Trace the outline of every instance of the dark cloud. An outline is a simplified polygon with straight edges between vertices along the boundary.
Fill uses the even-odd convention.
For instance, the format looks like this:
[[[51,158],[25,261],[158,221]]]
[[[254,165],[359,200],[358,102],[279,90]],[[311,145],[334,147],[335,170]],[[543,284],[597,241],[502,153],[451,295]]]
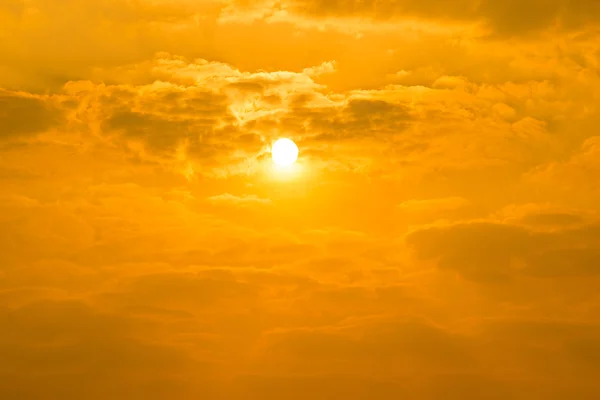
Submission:
[[[421,2],[410,0],[362,1],[356,0],[342,1],[308,0],[293,3],[297,13],[323,17],[337,17],[341,16],[366,17],[384,21],[392,19],[413,18],[438,21],[469,22],[483,21],[489,23],[496,33],[502,35],[520,35],[555,27],[559,23],[563,28],[574,29],[587,23],[598,23],[600,6],[596,0],[579,0],[575,1],[559,0],[544,1],[537,0],[524,3],[514,0],[501,1],[495,0],[476,1],[472,0],[462,0],[450,3],[443,0],[432,0]]]
[[[536,213],[534,214],[529,214],[522,219],[523,222],[527,224],[542,226],[565,226],[574,225],[583,222],[583,217],[574,214],[564,213]]]
[[[435,18],[436,17],[449,17],[457,19],[469,19],[469,17],[475,15],[474,8],[475,2],[468,0],[462,0],[457,3],[451,4],[441,0],[433,0],[425,2],[419,2],[411,0],[389,0],[380,2],[351,0],[345,1],[308,0],[308,1],[298,1],[296,12],[305,13],[315,15],[332,17],[339,16],[352,16],[363,17],[367,16],[382,20],[387,20],[391,18],[406,17],[414,17],[414,16]]]
[[[233,276],[217,277],[208,277],[200,275],[175,273],[165,273],[159,274],[142,276],[135,279],[128,285],[128,295],[122,300],[133,305],[157,305],[184,309],[189,308],[198,310],[198,308],[243,301],[256,300],[259,294],[257,286],[237,281]]]
[[[0,319],[4,328],[0,334],[0,346],[3,356],[0,362],[0,395],[5,398],[21,398],[54,399],[76,397],[84,397],[93,399],[112,398],[128,398],[132,395],[136,398],[168,398],[164,389],[170,388],[178,392],[177,388],[185,387],[185,382],[178,381],[177,375],[194,365],[193,359],[174,346],[156,344],[134,338],[154,324],[141,320],[97,312],[87,305],[75,301],[61,302],[44,301],[30,304],[19,308],[0,310]],[[151,394],[149,390],[152,386],[163,395]]]
[[[0,180],[12,180],[10,181],[18,180],[26,180],[37,179],[41,178],[41,175],[32,171],[26,169],[20,168],[15,168],[0,166]]]
[[[380,100],[364,99],[350,99],[347,105],[332,107],[311,107],[304,105],[307,100],[306,98],[299,98],[286,116],[280,118],[282,126],[289,130],[296,131],[300,134],[311,135],[311,140],[322,141],[348,140],[378,136],[390,136],[403,133],[415,118],[407,105]]]
[[[439,267],[453,270],[470,280],[482,282],[506,282],[520,274],[550,277],[566,276],[597,275],[600,256],[597,250],[598,237],[589,233],[597,229],[597,225],[589,225],[579,228],[565,229],[561,231],[546,232],[534,231],[518,225],[487,223],[466,223],[443,227],[426,228],[409,234],[406,239],[408,244],[413,247],[421,259],[436,259]]]
[[[484,336],[493,341],[510,357],[517,358],[519,353],[527,367],[533,372],[548,376],[555,374],[564,374],[571,370],[576,370],[580,376],[595,376],[600,370],[600,354],[598,346],[600,342],[600,326],[595,322],[549,319],[499,318],[483,321]],[[575,377],[571,377],[565,382],[576,381]]]
[[[501,282],[510,278],[510,263],[512,258],[521,257],[530,252],[533,239],[531,233],[522,228],[515,226],[486,223],[473,223],[441,228],[429,228],[414,232],[407,237],[407,243],[415,248],[420,257],[426,259],[439,259],[439,268],[446,268],[458,271],[468,279],[484,282]]]
[[[187,121],[173,121],[167,120],[151,115],[128,111],[118,112],[109,119],[106,124],[107,129],[123,131],[125,138],[141,140],[149,146],[152,150],[160,152],[171,152],[175,150],[177,145],[186,137],[185,131],[189,124]]]
[[[526,259],[530,267],[526,272],[538,276],[560,277],[579,276],[587,276],[600,274],[600,249],[596,248],[569,248],[565,249],[552,249],[539,254],[532,255]]]
[[[109,136],[114,133],[119,133],[117,140],[124,142],[132,141],[142,143],[150,156],[158,156],[170,161],[174,159],[178,150],[193,160],[198,160],[205,166],[215,167],[220,164],[240,162],[246,157],[253,157],[264,146],[261,136],[235,125],[235,120],[228,108],[229,104],[225,95],[215,93],[190,90],[188,94],[171,87],[148,95],[137,94],[129,98],[113,94],[109,95],[111,106],[105,107],[109,116],[102,122],[105,133]],[[246,155],[240,155],[238,151],[243,151]]]
[[[62,117],[62,113],[51,105],[43,100],[32,97],[27,97],[0,91],[0,139],[12,139],[42,133],[50,128],[58,126],[61,122]]]
[[[455,370],[469,369],[474,366],[469,342],[466,337],[461,337],[429,323],[415,318],[398,318],[375,321],[362,321],[354,327],[335,329],[311,329],[293,330],[270,334],[267,338],[267,346],[265,350],[267,357],[277,356],[277,359],[296,359],[300,357],[310,366],[319,364],[321,369],[330,363],[348,362],[348,372],[363,372],[370,367],[379,372],[388,367],[399,371],[410,365],[410,370],[434,370],[452,365]]]
[[[405,383],[397,380],[373,379],[361,376],[351,375],[337,375],[333,374],[323,375],[243,375],[236,378],[234,387],[230,398],[235,399],[262,400],[279,400],[283,392],[288,400],[300,400],[308,397],[317,400],[339,399],[356,400],[369,398],[376,399],[400,398],[406,395]]]

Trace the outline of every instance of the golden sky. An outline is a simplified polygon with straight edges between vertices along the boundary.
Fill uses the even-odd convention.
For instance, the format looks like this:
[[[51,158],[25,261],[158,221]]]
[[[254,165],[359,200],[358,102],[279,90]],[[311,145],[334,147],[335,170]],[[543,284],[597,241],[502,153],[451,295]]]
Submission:
[[[593,0],[1,0],[0,11],[0,399],[183,400],[575,399],[600,399],[600,1]],[[301,153],[291,172],[273,168],[269,147],[279,137],[293,138]]]

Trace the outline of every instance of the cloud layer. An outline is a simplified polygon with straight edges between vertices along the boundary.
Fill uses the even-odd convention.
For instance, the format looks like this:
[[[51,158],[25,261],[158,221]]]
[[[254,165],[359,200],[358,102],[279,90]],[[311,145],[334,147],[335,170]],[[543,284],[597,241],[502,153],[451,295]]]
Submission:
[[[600,394],[600,296],[600,192],[599,79],[598,2],[590,0],[538,2],[490,1],[413,1],[157,2],[11,0],[0,5],[0,324],[0,398],[49,399],[422,399],[596,399]],[[269,151],[274,138],[291,137],[301,149],[298,163],[287,173],[272,167]]]

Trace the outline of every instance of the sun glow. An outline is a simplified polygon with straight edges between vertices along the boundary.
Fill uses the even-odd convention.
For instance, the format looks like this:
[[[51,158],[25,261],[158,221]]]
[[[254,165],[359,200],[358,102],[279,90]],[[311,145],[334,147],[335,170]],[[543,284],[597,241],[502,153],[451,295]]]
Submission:
[[[291,139],[283,138],[276,141],[272,146],[271,152],[273,161],[276,165],[284,167],[292,165],[297,160],[298,156],[298,147]]]

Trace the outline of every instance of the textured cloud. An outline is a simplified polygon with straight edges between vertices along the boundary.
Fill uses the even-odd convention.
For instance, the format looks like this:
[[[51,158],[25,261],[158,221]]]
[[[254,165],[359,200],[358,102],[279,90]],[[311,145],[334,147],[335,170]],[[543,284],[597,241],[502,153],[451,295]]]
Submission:
[[[468,21],[482,21],[490,23],[492,27],[503,33],[520,34],[533,30],[552,28],[554,24],[561,23],[571,28],[579,24],[597,22],[591,13],[597,8],[597,2],[586,0],[575,2],[553,1],[549,3],[529,3],[525,6],[513,1],[504,2],[488,1],[479,2],[469,1],[463,1],[455,5],[450,5],[442,1],[432,1],[421,3],[410,1],[387,1],[379,3],[369,2],[355,2],[331,4],[317,1],[302,4],[299,9],[305,8],[317,14],[330,15],[342,15],[369,16],[379,19],[415,17],[421,19]]]
[[[62,113],[51,105],[44,101],[45,99],[32,96],[21,95],[8,92],[0,92],[0,108],[2,112],[0,119],[0,126],[1,138],[5,139],[18,138],[29,135],[42,133],[51,128],[59,126]]]
[[[209,202],[217,204],[226,204],[244,206],[254,204],[269,204],[271,200],[259,198],[255,195],[241,196],[242,197],[232,195],[228,193],[218,195],[207,198]]]
[[[172,391],[178,393],[187,383],[177,376],[191,367],[203,371],[202,363],[195,362],[180,346],[154,343],[132,337],[157,323],[142,320],[136,321],[120,316],[100,313],[79,302],[70,301],[60,302],[45,301],[32,303],[20,308],[2,312],[3,325],[7,326],[0,337],[4,356],[0,368],[1,374],[13,376],[12,380],[3,380],[0,391],[5,396],[47,398],[56,398],[62,396],[87,396],[98,399],[114,396],[120,398],[124,392],[131,391],[137,398],[160,398]],[[163,374],[163,370],[170,370],[168,377]]]
[[[0,397],[34,399],[351,399],[594,399],[599,397],[600,221],[598,110],[599,76],[598,3],[590,0],[537,2],[493,1],[282,1],[142,1],[11,0],[0,3],[0,354]],[[273,167],[269,153],[273,139],[291,137],[300,146],[299,162],[284,170]]]
[[[598,223],[585,223],[580,215],[539,213],[526,214],[521,220],[531,226],[483,222],[462,223],[455,225],[425,228],[411,233],[406,238],[407,242],[416,249],[418,256],[425,259],[435,259],[440,267],[455,270],[468,279],[485,282],[495,282],[508,280],[519,274],[530,274],[542,277],[553,277],[587,275],[594,275],[598,273]]]

